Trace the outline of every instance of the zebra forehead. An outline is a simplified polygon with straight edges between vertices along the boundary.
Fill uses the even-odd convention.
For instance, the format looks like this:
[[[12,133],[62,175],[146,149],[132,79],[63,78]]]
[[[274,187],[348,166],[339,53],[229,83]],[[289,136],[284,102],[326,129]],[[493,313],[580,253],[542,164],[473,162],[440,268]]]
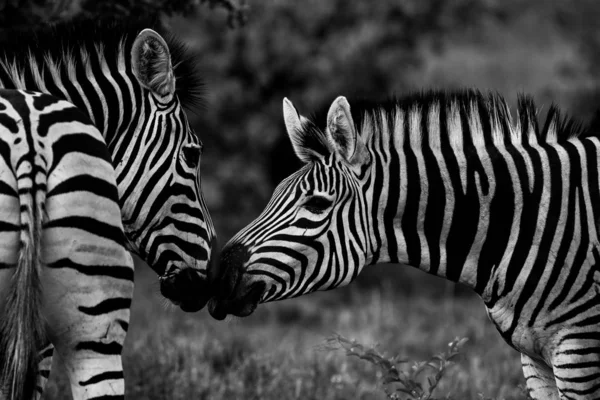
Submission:
[[[424,125],[433,126],[435,132],[454,132],[456,129],[439,129],[441,125],[454,122],[461,124],[464,118],[470,124],[491,127],[496,140],[506,136],[511,139],[535,135],[539,141],[563,141],[573,137],[595,135],[599,133],[591,126],[585,126],[572,118],[564,115],[554,103],[549,108],[546,119],[541,127],[538,121],[538,111],[531,96],[519,95],[517,105],[517,122],[513,124],[508,105],[502,96],[495,92],[484,92],[469,89],[453,91],[429,91],[413,92],[401,97],[391,97],[381,101],[374,101],[361,98],[349,98],[350,109],[357,131],[368,137],[374,134],[390,134],[398,129],[396,125],[399,121],[408,126],[418,122],[419,128]],[[312,137],[312,141],[306,140],[307,145],[313,143],[318,151],[326,148],[322,133],[325,129],[328,106],[311,115],[311,124],[305,124],[303,136]],[[429,144],[436,145],[439,139],[428,137]],[[469,129],[472,134],[481,134],[482,129],[476,131]],[[487,139],[475,137],[478,141]]]
[[[163,36],[169,47],[176,80],[176,90],[178,97],[186,109],[193,111],[205,105],[203,80],[197,71],[198,57],[190,51],[185,44],[163,29],[157,19],[140,20],[136,19],[92,19],[86,20],[70,21],[41,28],[31,31],[20,31],[12,33],[0,42],[0,58],[6,65],[15,64],[22,67],[32,62],[43,64],[48,60],[55,62],[72,62],[73,55],[84,54],[92,55],[101,62],[105,62],[112,68],[116,69],[120,61],[125,60],[126,66],[130,69],[130,60],[128,56],[123,58],[123,52],[129,52],[138,33],[147,28],[153,29]]]

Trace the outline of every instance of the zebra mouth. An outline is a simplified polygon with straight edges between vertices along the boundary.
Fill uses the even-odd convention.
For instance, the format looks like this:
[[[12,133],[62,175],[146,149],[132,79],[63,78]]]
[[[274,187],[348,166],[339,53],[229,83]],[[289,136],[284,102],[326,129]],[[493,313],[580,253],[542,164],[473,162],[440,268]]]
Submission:
[[[179,306],[183,312],[195,312],[201,310],[207,303],[211,296],[208,283],[206,279],[202,277],[199,273],[191,268],[185,268],[173,273],[159,277],[161,294],[175,305]]]
[[[223,320],[228,314],[240,317],[246,317],[253,313],[257,307],[263,295],[267,285],[261,281],[252,284],[246,293],[236,298],[234,293],[230,298],[221,300],[214,298],[209,301],[208,305],[209,313],[214,319]]]

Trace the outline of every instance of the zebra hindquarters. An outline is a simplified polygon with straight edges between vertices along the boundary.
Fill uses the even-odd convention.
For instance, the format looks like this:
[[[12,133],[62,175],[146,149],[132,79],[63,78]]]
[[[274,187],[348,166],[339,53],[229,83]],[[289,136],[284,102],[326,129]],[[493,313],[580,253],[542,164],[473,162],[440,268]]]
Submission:
[[[68,372],[74,399],[124,399],[124,385],[121,353],[129,321],[129,309],[133,293],[133,259],[125,247],[114,169],[100,135],[89,141],[74,137],[67,141],[54,145],[55,157],[61,153],[48,179],[48,193],[46,201],[46,219],[42,236],[44,269],[42,275],[44,310],[48,325],[48,334]],[[59,149],[62,143],[66,149]]]

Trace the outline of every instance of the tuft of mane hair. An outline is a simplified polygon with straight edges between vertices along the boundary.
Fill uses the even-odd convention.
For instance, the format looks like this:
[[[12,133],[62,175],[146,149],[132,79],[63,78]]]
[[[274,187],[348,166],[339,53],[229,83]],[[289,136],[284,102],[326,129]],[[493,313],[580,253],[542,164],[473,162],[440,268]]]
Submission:
[[[99,49],[103,54],[99,55],[110,65],[116,65],[120,49],[126,52],[126,65],[131,69],[129,53],[137,34],[147,27],[156,31],[167,41],[170,52],[176,80],[176,93],[185,108],[194,112],[205,106],[203,80],[197,72],[198,56],[192,53],[185,44],[163,28],[157,19],[136,20],[122,19],[100,19],[75,20],[47,26],[31,31],[16,32],[0,43],[0,62],[16,63],[22,69],[33,58],[39,65],[50,59],[59,64],[73,62],[73,55],[79,55],[83,49],[95,59]],[[24,77],[31,77],[31,71],[27,70]]]
[[[501,95],[496,92],[483,93],[473,88],[454,91],[431,90],[427,91],[413,92],[401,97],[391,97],[383,101],[375,101],[362,98],[354,99],[350,98],[349,102],[353,120],[358,130],[367,118],[376,125],[376,130],[387,129],[390,133],[393,128],[394,116],[399,110],[405,113],[414,112],[420,112],[426,114],[428,109],[433,106],[439,106],[442,112],[454,106],[463,115],[469,115],[476,114],[483,124],[497,125],[499,133],[506,136],[516,132],[523,141],[532,133],[541,141],[550,140],[549,135],[554,135],[552,140],[560,142],[576,137],[600,134],[600,128],[593,132],[574,119],[563,115],[555,104],[551,105],[542,129],[538,121],[538,111],[531,96],[519,94],[517,105],[517,125],[513,123],[507,103]],[[303,135],[307,137],[313,135],[315,131],[319,131],[319,135],[314,139],[319,142],[317,149],[326,150],[325,143],[321,138],[325,129],[326,123],[327,107],[315,113],[309,119],[315,123],[305,124]],[[388,116],[387,121],[388,126],[383,126],[382,112]]]

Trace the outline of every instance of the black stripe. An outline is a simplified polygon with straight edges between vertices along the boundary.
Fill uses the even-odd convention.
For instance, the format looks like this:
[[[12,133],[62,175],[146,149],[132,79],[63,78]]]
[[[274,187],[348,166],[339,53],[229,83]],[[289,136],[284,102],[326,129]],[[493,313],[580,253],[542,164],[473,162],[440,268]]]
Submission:
[[[563,212],[561,203],[563,186],[562,177],[562,171],[563,167],[557,152],[552,146],[543,145],[548,159],[548,163],[551,169],[547,171],[550,175],[549,179],[550,191],[547,195],[549,197],[542,235],[539,246],[539,250],[531,268],[531,270],[524,283],[523,289],[514,306],[514,315],[520,316],[527,303],[534,294],[541,279],[544,274],[550,252],[542,249],[550,249],[558,225],[558,221]],[[504,333],[511,337],[520,322],[518,317],[512,319],[511,327]],[[532,316],[527,323],[529,327],[534,326],[535,321]]]
[[[59,165],[63,157],[70,153],[76,152],[84,154],[91,157],[96,157],[111,163],[111,160],[108,151],[104,142],[98,140],[86,133],[77,133],[60,136],[52,145],[53,162],[49,170],[49,175]]]
[[[447,242],[447,265],[446,276],[450,281],[458,282],[477,232],[480,216],[479,196],[477,191],[476,180],[480,180],[482,193],[486,195],[489,189],[487,178],[477,154],[472,139],[472,133],[469,126],[470,115],[474,111],[464,105],[459,108],[459,114],[462,132],[464,155],[466,159],[467,166],[458,166],[458,162],[453,154],[448,155],[452,159],[453,171],[450,176],[455,176],[452,183],[455,195],[455,206]],[[466,181],[466,193],[463,193],[463,186],[460,176],[460,168],[467,168]]]
[[[79,306],[78,310],[88,315],[94,316],[101,315],[116,311],[118,310],[129,309],[131,305],[131,298],[112,298],[103,301],[96,305],[91,307]]]
[[[101,197],[107,198],[118,205],[119,203],[118,189],[115,185],[104,180],[88,174],[82,174],[66,179],[55,186],[47,195],[49,197],[56,196],[62,194],[85,191]]]
[[[65,258],[46,265],[49,268],[71,268],[82,274],[90,276],[103,276],[130,281],[133,282],[134,278],[134,269],[128,266],[114,265],[88,265],[78,264],[70,260]]]
[[[390,262],[393,263],[398,263],[398,245],[395,232],[394,220],[398,211],[398,205],[400,197],[400,162],[398,153],[393,144],[393,140],[394,124],[396,119],[393,112],[387,119],[388,124],[387,128],[390,133],[390,145],[388,149],[390,156],[387,170],[382,172],[388,174],[387,198],[383,215],[383,219],[385,235]],[[378,208],[376,203],[374,203],[374,208]],[[408,118],[407,113],[404,118]],[[383,188],[376,190],[385,190]],[[408,139],[405,136],[405,141]]]
[[[83,342],[79,342],[76,347],[77,351],[87,350],[95,352],[99,354],[110,355],[120,355],[122,351],[122,344],[114,341],[107,343],[91,341],[87,341]]]
[[[543,168],[540,154],[525,142],[523,145],[526,151],[529,156],[532,167],[534,179],[531,193],[527,187],[523,193],[523,205],[521,219],[519,222],[519,238],[516,242],[512,257],[506,269],[506,277],[504,283],[503,293],[498,293],[496,284],[492,296],[486,305],[490,308],[493,307],[497,300],[502,297],[504,293],[510,293],[513,289],[531,248],[535,230],[539,224],[537,220],[543,185]],[[520,176],[524,178],[527,174],[526,169],[522,169]]]
[[[417,267],[421,265],[421,245],[419,237],[416,230],[418,213],[420,202],[421,189],[417,158],[415,154],[422,149],[412,149],[410,141],[410,113],[415,111],[409,108],[403,110],[404,114],[404,123],[403,127],[397,127],[404,130],[404,151],[406,163],[406,203],[402,217],[401,226],[405,237],[406,245],[406,251],[408,254],[408,264]],[[393,225],[390,220],[386,227],[386,239],[395,234],[395,230]],[[392,206],[398,207],[397,203]],[[383,191],[388,188],[382,188]]]
[[[98,383],[107,380],[117,380],[124,379],[123,371],[107,371],[94,376],[85,381],[79,381],[79,385],[86,386]]]
[[[15,134],[19,131],[17,123],[14,119],[6,114],[2,113],[0,113],[0,126],[2,126],[6,128],[11,133]]]
[[[57,228],[68,228],[79,229],[100,237],[113,241],[122,246],[124,245],[125,241],[123,230],[119,227],[102,222],[94,218],[83,216],[69,216],[49,221],[44,224],[44,229]]]
[[[493,267],[501,260],[506,250],[510,236],[515,210],[515,194],[514,185],[520,185],[518,181],[513,183],[507,161],[495,146],[492,139],[492,129],[501,130],[505,137],[509,135],[507,127],[502,125],[492,127],[489,117],[485,116],[484,106],[480,104],[479,115],[485,137],[490,139],[485,141],[485,155],[492,160],[491,165],[494,175],[496,189],[489,208],[489,218],[485,241],[482,246],[479,258],[479,265],[475,290],[479,295],[483,293],[489,281]]]
[[[587,211],[580,186],[574,186],[570,193],[570,200],[575,204],[577,197],[579,201],[578,207],[581,214],[580,219],[580,227],[579,232],[574,232],[574,234],[579,236],[580,243],[572,263],[572,268],[566,269],[567,277],[562,286],[561,291],[555,298],[553,302],[549,305],[548,310],[551,311],[563,304],[575,282],[579,275],[580,267],[583,265],[588,254],[589,244],[589,230],[586,223],[587,219]],[[572,173],[569,179],[575,182],[580,182],[582,177]],[[575,214],[573,211],[571,219],[575,219]],[[580,170],[573,169],[578,172]],[[599,319],[600,322],[600,314]]]
[[[587,302],[579,304],[578,306],[574,307],[567,312],[564,312],[559,316],[547,322],[544,327],[546,329],[555,325],[559,325],[569,321],[570,323],[567,325],[572,325],[579,326],[580,321],[573,324],[573,320],[580,316],[584,315],[587,311],[592,310],[596,307],[598,303],[596,299],[592,299]]]
[[[558,351],[557,354],[568,355],[579,355],[588,356],[594,354],[600,354],[600,347],[596,346],[594,347],[584,347],[572,349],[570,349],[562,351]]]
[[[421,125],[423,149],[422,153],[425,166],[425,172],[428,183],[428,196],[426,200],[426,207],[424,217],[423,227],[424,235],[428,243],[430,263],[428,273],[437,275],[440,264],[440,243],[441,233],[444,221],[444,213],[447,195],[445,189],[442,178],[440,166],[429,143],[431,133],[429,127],[429,116],[430,110],[429,105],[422,110]],[[441,121],[434,121],[434,123]]]

